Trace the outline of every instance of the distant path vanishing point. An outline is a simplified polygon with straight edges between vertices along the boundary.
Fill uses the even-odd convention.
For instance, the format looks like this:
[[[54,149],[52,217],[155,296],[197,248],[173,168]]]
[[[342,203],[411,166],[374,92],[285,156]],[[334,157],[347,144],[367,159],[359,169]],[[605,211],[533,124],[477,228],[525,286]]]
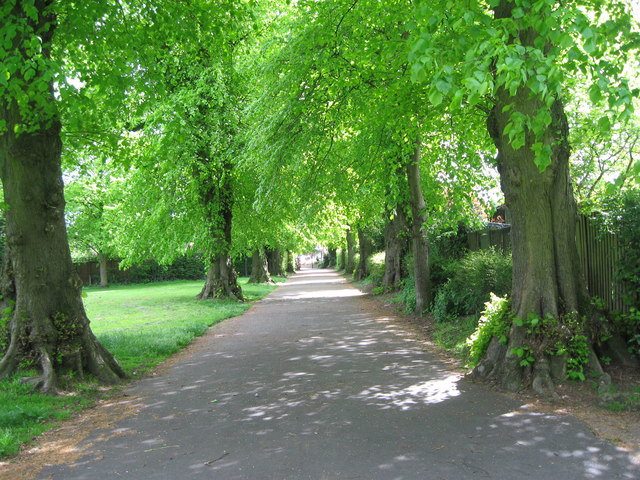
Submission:
[[[585,424],[572,417],[535,413],[504,396],[464,380],[444,366],[404,328],[379,312],[371,302],[331,270],[302,270],[243,315],[215,326],[159,375],[135,382],[126,390],[137,406],[133,413],[93,431],[78,445],[73,464],[45,465],[37,478],[60,480],[102,479],[329,480],[337,479],[388,480],[538,479],[543,480],[640,479],[640,470],[623,451],[593,435]]]

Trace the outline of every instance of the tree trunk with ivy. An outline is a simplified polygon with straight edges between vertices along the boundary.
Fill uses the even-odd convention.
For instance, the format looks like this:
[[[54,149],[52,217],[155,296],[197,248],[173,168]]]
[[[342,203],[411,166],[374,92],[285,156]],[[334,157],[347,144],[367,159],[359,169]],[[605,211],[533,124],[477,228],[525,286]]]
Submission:
[[[502,86],[496,93],[493,109],[488,119],[488,130],[498,150],[498,165],[502,188],[511,216],[512,255],[513,259],[512,309],[515,317],[506,347],[493,342],[485,358],[474,371],[480,376],[497,380],[504,388],[514,391],[524,387],[531,387],[540,394],[554,395],[554,380],[550,365],[560,358],[551,356],[555,336],[562,332],[580,333],[581,318],[590,314],[589,299],[580,269],[575,240],[576,207],[570,179],[569,162],[568,122],[562,102],[557,98],[549,108],[529,88],[521,87],[513,96]],[[533,148],[534,134],[527,132],[525,145],[515,150],[504,132],[512,111],[505,111],[509,105],[518,112],[532,119],[540,109],[548,109],[552,120],[541,141],[551,147],[551,163],[543,172],[538,168]],[[515,4],[503,1],[494,11],[497,19],[510,17]],[[536,37],[535,31],[527,31],[520,34],[520,41],[526,45],[532,45]],[[603,373],[589,344],[590,366]],[[527,360],[528,351],[534,360]]]
[[[22,111],[11,98],[1,98],[0,103],[0,120],[6,121],[7,131],[0,134],[1,177],[6,205],[6,255],[2,287],[3,300],[11,309],[9,327],[10,339],[0,363],[0,379],[16,373],[23,362],[39,367],[40,376],[32,380],[42,392],[55,393],[59,386],[60,376],[69,371],[81,376],[86,373],[94,375],[103,383],[115,384],[125,377],[125,373],[112,356],[98,341],[92,332],[82,303],[81,290],[82,284],[72,263],[64,219],[64,199],[61,166],[61,150],[60,123],[54,114],[47,118],[40,118],[28,132],[16,133],[18,126],[30,122],[22,116]],[[11,13],[12,18],[24,22],[41,41],[43,58],[48,58],[56,20],[55,15],[49,13],[52,1],[35,1],[36,20],[26,13],[21,2],[17,2]],[[49,112],[55,112],[55,100],[51,82],[43,98]],[[17,30],[16,43],[26,42],[31,38],[21,30]],[[47,82],[40,78],[41,72],[37,72],[31,81]]]
[[[212,238],[213,252],[210,257],[207,275],[203,288],[196,298],[201,300],[229,298],[234,300],[243,301],[243,296],[233,264],[231,256],[233,209],[233,196],[232,175],[233,167],[230,161],[222,160],[222,168],[209,169],[208,165],[212,161],[202,152],[200,158],[203,172],[209,172],[210,176],[201,180],[201,199],[209,222]]]
[[[249,283],[271,283],[272,281],[268,269],[268,263],[264,248],[257,248],[254,252],[252,256],[252,264],[251,275],[249,279]]]

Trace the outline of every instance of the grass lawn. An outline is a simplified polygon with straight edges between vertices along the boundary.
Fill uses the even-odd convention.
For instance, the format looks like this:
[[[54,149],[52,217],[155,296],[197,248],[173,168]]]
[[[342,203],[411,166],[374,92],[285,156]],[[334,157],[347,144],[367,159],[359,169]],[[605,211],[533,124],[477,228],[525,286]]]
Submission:
[[[105,289],[91,287],[86,289],[85,306],[91,322],[91,328],[98,338],[114,355],[124,369],[133,377],[151,369],[160,362],[186,346],[196,337],[203,334],[211,326],[225,319],[242,314],[252,304],[222,300],[198,302],[195,298],[202,287],[203,281],[174,281],[140,285],[115,286]],[[0,382],[0,457],[17,453],[21,444],[28,442],[35,436],[55,426],[55,421],[65,419],[75,410],[84,408],[92,403],[97,391],[97,385],[91,382],[77,383],[74,395],[54,397],[33,393],[30,388],[16,378]],[[247,300],[256,300],[262,298],[274,289],[273,285],[247,284],[247,278],[241,278],[240,282]],[[285,280],[276,278],[277,282]]]

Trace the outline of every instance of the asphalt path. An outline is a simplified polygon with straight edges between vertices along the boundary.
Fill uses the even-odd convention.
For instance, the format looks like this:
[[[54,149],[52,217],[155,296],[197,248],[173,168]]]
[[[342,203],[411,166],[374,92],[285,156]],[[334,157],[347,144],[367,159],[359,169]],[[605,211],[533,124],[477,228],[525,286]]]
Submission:
[[[73,464],[44,467],[37,478],[62,480],[101,479],[331,480],[336,479],[388,480],[535,479],[640,479],[640,469],[625,452],[594,436],[586,425],[571,416],[536,413],[511,399],[463,379],[438,360],[407,328],[391,319],[335,272],[323,270],[303,270],[244,314],[214,327],[180,360],[158,376],[134,382],[126,392],[139,404],[136,413],[89,434]]]

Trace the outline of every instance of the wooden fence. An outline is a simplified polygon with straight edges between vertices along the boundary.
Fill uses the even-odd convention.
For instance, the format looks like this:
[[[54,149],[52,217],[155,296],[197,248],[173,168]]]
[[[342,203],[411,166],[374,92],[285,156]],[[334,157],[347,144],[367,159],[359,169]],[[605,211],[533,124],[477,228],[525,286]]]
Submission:
[[[492,247],[498,250],[506,252],[510,251],[511,247],[511,237],[510,233],[511,229],[508,224],[490,224],[490,227],[482,230],[468,233],[467,238],[468,247],[471,251],[484,250]]]
[[[581,215],[578,220],[576,231],[576,241],[583,272],[590,295],[602,298],[609,311],[624,311],[626,307],[622,299],[622,290],[615,280],[616,271],[621,260],[621,249],[616,236],[610,233],[601,231],[597,224],[590,219]]]
[[[616,270],[621,260],[621,249],[615,235],[601,231],[596,223],[581,214],[578,219],[576,231],[576,244],[589,295],[601,298],[609,311],[625,311],[626,307],[622,299],[622,292],[615,279]],[[473,251],[492,247],[504,251],[509,251],[511,247],[510,227],[494,225],[492,227],[479,231],[467,233],[468,248]]]

